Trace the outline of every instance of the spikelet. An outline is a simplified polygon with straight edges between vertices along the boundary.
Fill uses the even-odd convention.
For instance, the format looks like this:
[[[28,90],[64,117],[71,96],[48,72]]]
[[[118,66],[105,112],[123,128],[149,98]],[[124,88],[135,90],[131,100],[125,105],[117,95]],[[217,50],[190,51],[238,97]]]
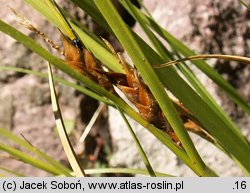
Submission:
[[[51,47],[55,49],[62,54],[63,53],[60,49],[58,45],[56,44],[46,36],[46,34],[42,32],[29,21],[29,20],[19,13],[14,9],[10,7],[9,8],[12,12],[14,17],[17,22],[26,28],[42,37],[44,41],[45,41],[51,45]]]
[[[103,39],[104,42],[116,57],[123,68],[125,73],[120,73],[104,70],[101,63],[93,56],[91,52],[86,49],[82,49],[74,43],[75,42],[65,35],[60,31],[63,43],[64,51],[62,52],[59,47],[42,32],[37,28],[27,19],[15,11],[14,9],[10,8],[14,15],[17,22],[24,26],[31,31],[39,35],[55,49],[64,55],[67,63],[70,66],[74,69],[117,96],[120,96],[115,92],[114,86],[118,87],[123,92],[130,102],[132,102],[138,110],[139,114],[147,121],[159,129],[165,131],[171,138],[175,144],[182,148],[183,148],[178,137],[177,136],[165,117],[156,100],[147,86],[139,75],[137,70],[126,63],[120,54],[115,52],[114,48],[112,46],[107,40]],[[179,101],[173,100],[173,101],[176,106],[180,116],[182,118],[183,122],[187,129],[205,138],[210,141],[214,142],[214,139],[205,131],[200,127],[198,122],[194,119],[193,120],[191,114]]]

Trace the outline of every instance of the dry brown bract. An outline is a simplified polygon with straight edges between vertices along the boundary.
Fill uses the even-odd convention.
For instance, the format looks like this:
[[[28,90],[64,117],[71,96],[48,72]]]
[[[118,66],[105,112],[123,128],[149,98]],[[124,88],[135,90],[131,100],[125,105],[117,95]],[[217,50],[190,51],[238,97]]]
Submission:
[[[122,91],[131,103],[133,103],[138,110],[140,115],[147,121],[159,129],[165,131],[171,138],[175,144],[182,148],[183,148],[178,137],[177,136],[165,117],[156,100],[147,86],[139,75],[137,70],[126,63],[120,55],[121,54],[116,53],[112,46],[104,38],[103,40],[117,58],[122,66],[125,73],[119,73],[104,69],[102,64],[93,56],[91,52],[86,49],[81,49],[68,37],[61,32],[61,36],[63,41],[64,49],[63,53],[60,51],[59,47],[42,32],[32,25],[30,21],[16,12],[15,10],[11,9],[14,14],[15,14],[16,20],[27,28],[40,36],[54,48],[59,51],[64,55],[67,63],[71,67],[107,90],[118,96],[114,88],[114,85]],[[173,100],[173,101],[176,106],[180,116],[182,118],[183,122],[187,129],[211,141],[214,141],[209,134],[200,127],[198,122],[193,118],[191,114],[179,101]]]

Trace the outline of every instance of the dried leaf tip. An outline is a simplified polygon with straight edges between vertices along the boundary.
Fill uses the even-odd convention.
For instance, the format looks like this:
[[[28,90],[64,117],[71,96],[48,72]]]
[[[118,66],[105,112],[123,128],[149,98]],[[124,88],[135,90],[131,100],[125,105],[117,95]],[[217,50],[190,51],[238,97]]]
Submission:
[[[15,19],[18,23],[22,25],[29,30],[37,34],[43,38],[44,40],[44,41],[48,42],[51,46],[59,52],[62,53],[62,52],[57,44],[56,44],[46,36],[46,34],[42,32],[29,21],[29,20],[19,13],[14,9],[10,7],[9,8],[13,14]]]
[[[28,29],[36,33],[38,32],[36,31],[39,31],[29,20],[19,13],[14,9],[10,7],[9,8],[13,14],[14,17],[16,21],[20,24],[24,26]]]

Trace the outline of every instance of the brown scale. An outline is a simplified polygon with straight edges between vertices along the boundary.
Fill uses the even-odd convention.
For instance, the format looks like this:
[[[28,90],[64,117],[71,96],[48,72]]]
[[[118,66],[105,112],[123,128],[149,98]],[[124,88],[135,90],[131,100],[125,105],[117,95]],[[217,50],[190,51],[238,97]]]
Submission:
[[[62,36],[64,42],[65,56],[67,63],[75,69],[82,73],[101,86],[110,91],[114,94],[118,96],[114,89],[113,85],[117,86],[125,95],[136,107],[143,118],[158,128],[166,132],[179,147],[183,147],[182,146],[179,139],[165,117],[157,102],[147,86],[144,82],[139,76],[137,70],[128,65],[122,58],[119,54],[115,52],[111,45],[105,39],[104,41],[118,59],[124,70],[125,74],[121,73],[104,71],[101,64],[97,61],[89,51],[85,49],[82,51],[78,48],[72,44],[72,43],[69,39]],[[214,142],[213,138],[197,124],[197,120],[192,117],[191,113],[183,104],[176,100],[172,100],[176,106],[185,126],[189,131],[193,132],[210,141]]]
[[[158,128],[168,133],[174,142],[180,146],[181,146],[180,141],[163,114],[163,113],[154,97],[148,87],[141,78],[140,78],[136,69],[131,67],[127,64],[126,63],[118,53],[117,55],[122,66],[126,74],[127,82],[128,86],[120,85],[118,84],[117,86],[137,108],[141,116],[150,123],[157,127]]]
[[[180,145],[180,141],[168,123],[155,99],[149,89],[143,81],[139,76],[137,70],[127,65],[120,55],[114,52],[113,48],[110,50],[116,55],[124,70],[125,74],[121,73],[117,73],[109,72],[104,71],[101,65],[93,56],[89,51],[85,49],[82,51],[78,48],[71,43],[73,42],[63,35],[62,35],[64,46],[64,53],[66,60],[69,65],[83,74],[88,77],[95,82],[106,89],[115,93],[114,89],[113,84],[119,88],[131,102],[135,105],[139,112],[142,117],[150,123],[154,125],[158,128],[167,132],[175,143]],[[105,42],[111,49],[111,45]]]
[[[63,53],[59,48],[59,47],[42,32],[32,25],[27,19],[16,12],[15,10],[11,9],[14,14],[15,14],[17,22],[25,26],[25,27],[39,35],[55,49],[65,56],[67,64],[77,71],[84,75],[107,90],[118,96],[115,90],[113,85],[117,86],[125,95],[135,106],[138,110],[141,116],[147,121],[152,124],[156,127],[166,132],[179,147],[182,147],[180,141],[168,122],[165,117],[157,102],[147,86],[138,74],[137,70],[128,65],[122,58],[104,38],[103,40],[113,53],[118,59],[124,70],[125,74],[116,72],[104,71],[100,62],[94,58],[94,56],[86,49],[80,49],[78,45],[74,45],[73,41],[66,36],[61,32],[61,36],[63,41],[64,49]],[[196,120],[192,120],[192,115],[181,103],[177,101],[173,101],[182,119],[185,124],[186,128],[193,132],[198,134],[210,141],[214,141],[214,139],[205,131],[200,127]]]
[[[157,102],[147,86],[139,76],[137,70],[131,67],[124,61],[120,55],[114,52],[114,50],[108,42],[104,41],[112,51],[117,57],[125,72],[125,74],[121,73],[111,72],[104,71],[101,64],[94,57],[87,49],[80,50],[77,46],[73,45],[71,40],[69,38],[62,34],[63,43],[64,47],[64,55],[67,62],[70,66],[107,90],[117,95],[113,86],[114,85],[118,87],[125,95],[136,107],[143,118],[160,129],[167,132],[175,143],[181,146],[178,138],[164,116]]]
[[[103,73],[104,71],[101,66],[99,62],[97,62],[91,53],[86,49],[82,51],[76,46],[72,44],[72,42],[69,38],[62,34],[63,43],[64,47],[64,55],[67,62],[70,66],[76,70],[89,78],[96,83],[102,86],[107,90],[115,94],[116,93],[112,84],[108,77]]]

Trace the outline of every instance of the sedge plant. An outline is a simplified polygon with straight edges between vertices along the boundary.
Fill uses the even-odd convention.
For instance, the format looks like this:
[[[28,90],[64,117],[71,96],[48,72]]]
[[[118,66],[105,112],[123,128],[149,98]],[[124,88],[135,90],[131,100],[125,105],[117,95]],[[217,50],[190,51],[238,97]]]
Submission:
[[[24,0],[60,30],[68,44],[75,45],[75,49],[84,53],[90,53],[90,60],[84,59],[85,64],[91,61],[98,61],[107,68],[109,73],[95,68],[79,67],[82,63],[69,61],[63,60],[53,55],[42,47],[36,42],[11,26],[0,20],[0,30],[36,53],[51,64],[88,87],[84,88],[56,77],[55,80],[79,90],[92,97],[117,109],[124,119],[145,165],[146,170],[118,169],[109,168],[90,170],[81,167],[75,156],[65,132],[61,136],[62,143],[66,145],[65,151],[71,152],[68,157],[73,170],[71,172],[56,162],[53,162],[40,152],[45,158],[47,164],[41,163],[37,166],[56,175],[66,175],[85,176],[88,172],[97,173],[109,172],[114,173],[147,174],[153,176],[171,176],[154,171],[148,159],[124,114],[128,115],[140,124],[166,146],[192,170],[199,176],[217,176],[216,171],[214,171],[205,164],[189,135],[188,129],[194,132],[191,128],[187,128],[183,117],[194,123],[200,129],[198,133],[206,140],[211,142],[226,154],[249,176],[250,170],[249,156],[250,152],[250,143],[235,124],[214,100],[197,78],[188,65],[183,62],[188,60],[212,80],[237,104],[248,114],[250,114],[250,107],[229,83],[224,80],[221,76],[202,59],[211,58],[220,58],[242,62],[250,64],[249,59],[244,57],[216,55],[197,55],[167,31],[157,24],[148,11],[144,12],[140,10],[128,0],[119,1],[141,26],[154,47],[149,46],[142,38],[126,25],[110,0],[92,0],[86,1],[72,0],[75,4],[86,12],[102,27],[117,38],[133,62],[133,66],[128,64],[115,53],[107,42],[103,41],[77,22],[53,0]],[[127,76],[126,82],[130,74],[132,81],[136,83],[146,96],[157,106],[157,110],[165,120],[166,130],[156,122],[163,120],[157,117],[156,121],[151,121],[143,111],[141,105],[132,100],[139,108],[133,108],[118,95],[112,91],[113,85],[125,90],[120,84],[108,80],[105,84],[98,82],[96,78],[111,77],[114,72],[122,77]],[[53,87],[54,83],[50,67],[49,68],[50,87],[53,95],[54,109],[60,110]],[[37,72],[14,68],[1,67],[0,70],[14,70],[46,77],[48,76]],[[20,156],[20,152],[16,152],[2,144],[0,148],[15,156]],[[63,132],[63,119],[59,110],[56,118]],[[33,164],[37,162],[28,156],[22,160]],[[128,81],[127,85],[133,92],[137,92],[136,88]],[[172,93],[178,100],[178,103],[171,98],[166,90]],[[174,55],[168,48],[175,50]],[[167,48],[162,40],[169,44]],[[52,164],[57,166],[51,169]],[[148,105],[149,109],[155,107]],[[11,137],[10,132],[6,137]],[[129,74],[131,68],[133,73]],[[133,74],[140,74],[139,76]]]

